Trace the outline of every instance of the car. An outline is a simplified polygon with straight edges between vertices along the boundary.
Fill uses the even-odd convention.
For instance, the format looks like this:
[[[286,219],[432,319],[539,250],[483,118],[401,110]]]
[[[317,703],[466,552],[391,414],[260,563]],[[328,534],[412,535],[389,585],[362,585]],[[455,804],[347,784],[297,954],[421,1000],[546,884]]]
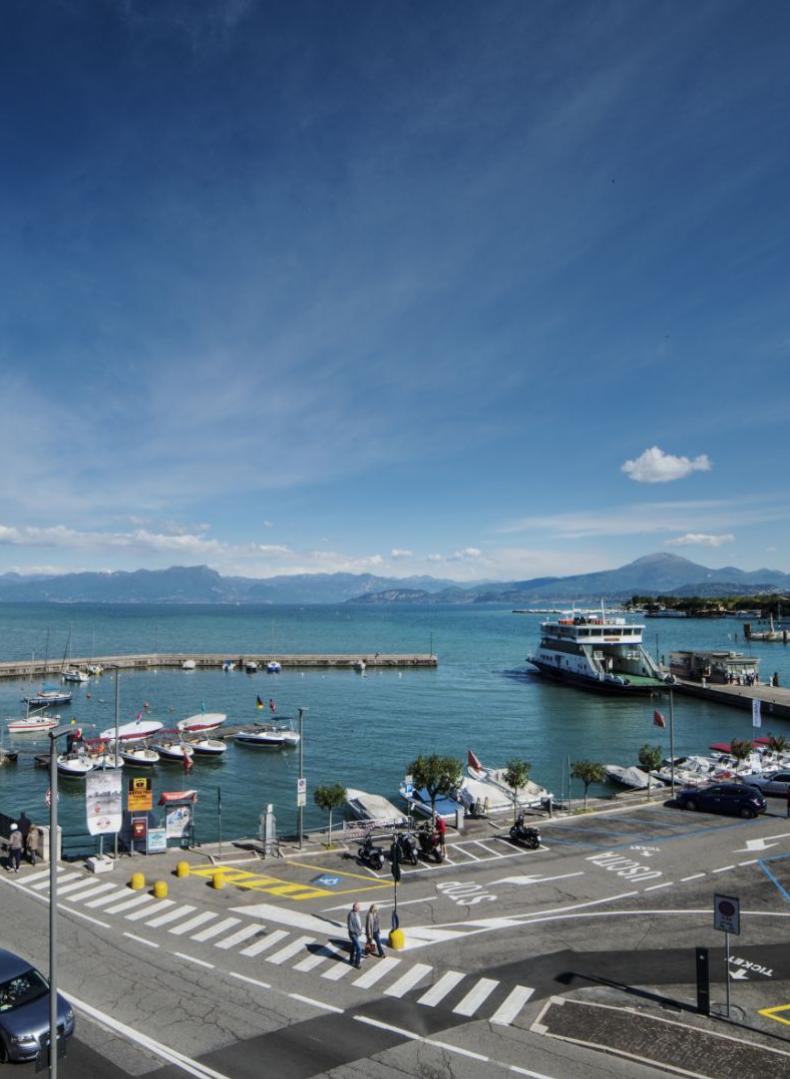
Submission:
[[[46,978],[26,960],[8,950],[0,949],[0,1062],[13,1061],[28,1061],[34,1059],[42,1048],[47,1046],[49,1038],[50,987]],[[57,994],[58,1036],[68,1038],[73,1034],[75,1026],[74,1012],[68,1002],[59,994]]]
[[[680,791],[675,798],[675,804],[684,809],[736,815],[745,818],[753,818],[766,811],[766,801],[762,793],[755,786],[733,783],[720,783],[711,786]]]
[[[761,775],[750,776],[749,784],[760,790],[763,794],[787,797],[790,787],[790,769],[766,772]]]

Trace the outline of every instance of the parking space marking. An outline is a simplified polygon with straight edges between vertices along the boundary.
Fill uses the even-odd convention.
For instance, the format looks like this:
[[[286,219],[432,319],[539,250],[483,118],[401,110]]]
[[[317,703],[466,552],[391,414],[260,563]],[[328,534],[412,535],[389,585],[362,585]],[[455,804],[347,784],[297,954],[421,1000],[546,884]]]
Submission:
[[[711,871],[714,874],[716,874],[731,870],[735,868],[734,864],[718,868]]]
[[[681,884],[682,883],[701,878],[707,875],[705,872],[700,872],[680,879]]]

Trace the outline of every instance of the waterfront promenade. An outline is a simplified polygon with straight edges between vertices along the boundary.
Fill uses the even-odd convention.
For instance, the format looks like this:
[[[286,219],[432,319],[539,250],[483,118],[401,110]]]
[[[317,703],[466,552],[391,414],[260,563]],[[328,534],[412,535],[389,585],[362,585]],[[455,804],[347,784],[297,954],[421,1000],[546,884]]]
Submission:
[[[760,700],[763,717],[790,719],[790,689],[762,684],[747,686],[738,685],[701,683],[678,679],[672,687],[676,692],[693,696],[724,705],[743,709],[751,712],[754,700]]]
[[[343,668],[354,669],[361,659],[368,668],[437,668],[438,655],[426,653],[313,653],[281,654],[246,653],[239,655],[228,653],[188,653],[149,653],[69,659],[68,667],[84,668],[88,665],[98,665],[105,669],[144,670],[159,668],[181,668],[186,661],[193,661],[196,669],[221,669],[224,663],[231,660],[240,667],[253,662],[265,670],[266,663],[277,662],[284,668]],[[60,676],[63,670],[63,660],[33,661],[0,661],[0,678]]]

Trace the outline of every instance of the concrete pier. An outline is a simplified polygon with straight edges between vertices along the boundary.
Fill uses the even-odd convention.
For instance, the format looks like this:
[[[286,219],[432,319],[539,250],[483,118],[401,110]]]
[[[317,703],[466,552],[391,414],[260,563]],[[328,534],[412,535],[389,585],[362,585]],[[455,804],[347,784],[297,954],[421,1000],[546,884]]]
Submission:
[[[678,693],[686,694],[732,707],[740,708],[751,712],[754,699],[761,700],[761,714],[763,718],[769,717],[773,718],[790,719],[790,689],[760,684],[749,686],[722,684],[703,684],[699,682],[677,679],[672,688]]]
[[[180,653],[167,653],[71,658],[67,665],[83,670],[90,664],[97,664],[106,669],[115,667],[125,670],[164,668],[181,668],[185,661],[194,661],[196,669],[219,669],[228,659],[242,666],[248,662],[255,662],[265,672],[266,664],[273,661],[279,662],[283,668],[342,668],[351,669],[362,660],[368,668],[437,668],[438,655],[417,653],[401,654],[359,652],[347,654],[235,654],[226,652],[214,654]],[[48,677],[56,680],[63,672],[63,660],[37,661],[0,661],[0,678]]]

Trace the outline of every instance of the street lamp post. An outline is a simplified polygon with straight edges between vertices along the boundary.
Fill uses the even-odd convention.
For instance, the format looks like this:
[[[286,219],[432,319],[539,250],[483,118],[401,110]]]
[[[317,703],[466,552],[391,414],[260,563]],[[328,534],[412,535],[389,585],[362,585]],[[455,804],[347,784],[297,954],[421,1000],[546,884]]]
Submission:
[[[58,783],[57,760],[57,741],[61,736],[70,732],[71,724],[63,724],[50,731],[50,834],[49,838],[50,876],[49,937],[49,979],[50,987],[49,1074],[52,1079],[57,1079],[57,1053],[58,1049],[57,1028],[57,979],[56,974],[57,958],[56,921],[57,910],[58,826]]]
[[[304,747],[303,728],[304,708],[298,708],[299,724],[299,778],[304,779]],[[303,850],[303,828],[304,808],[302,804],[298,804],[298,823],[299,849]],[[300,795],[300,802],[303,800]]]

